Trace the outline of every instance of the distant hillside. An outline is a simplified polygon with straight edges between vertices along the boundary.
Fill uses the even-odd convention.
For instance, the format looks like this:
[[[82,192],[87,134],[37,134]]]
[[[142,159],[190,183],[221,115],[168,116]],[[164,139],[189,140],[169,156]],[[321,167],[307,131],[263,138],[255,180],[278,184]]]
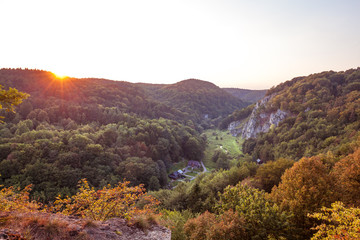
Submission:
[[[136,114],[143,117],[152,118],[164,117],[169,119],[180,120],[186,116],[177,110],[160,103],[149,100],[144,90],[134,84],[126,82],[101,79],[86,78],[82,79],[71,78],[59,79],[51,72],[35,70],[7,69],[0,69],[0,84],[6,87],[14,87],[19,90],[30,94],[30,98],[26,102],[27,109],[24,110],[20,109],[19,113],[24,115],[29,113],[32,109],[42,109],[46,111],[50,118],[51,122],[56,122],[64,118],[70,118],[78,123],[85,123],[97,120],[102,123],[119,122],[119,114],[126,113]]]
[[[246,106],[244,102],[232,96],[213,84],[198,80],[186,80],[172,85],[158,84],[137,84],[121,81],[114,81],[103,79],[85,78],[81,79],[71,78],[59,79],[51,72],[35,70],[9,69],[0,69],[0,83],[5,87],[13,87],[30,94],[27,104],[30,109],[43,109],[48,113],[51,121],[58,121],[62,118],[70,118],[79,123],[84,123],[96,120],[109,123],[118,121],[118,113],[129,113],[152,119],[161,117],[185,123],[190,119],[196,124],[201,124],[205,119],[205,114],[210,120],[221,116],[225,116],[236,109]],[[26,110],[24,114],[29,114]],[[203,126],[208,127],[207,123]]]
[[[265,96],[267,90],[254,90],[235,88],[223,88],[223,89],[232,95],[240,99],[245,102],[254,103],[256,102]]]
[[[348,154],[351,148],[351,141],[357,137],[360,129],[360,68],[339,72],[330,71],[310,75],[306,77],[299,77],[281,84],[269,90],[264,98],[256,104],[248,120],[238,130],[246,140],[243,146],[244,152],[252,153],[255,158],[260,158],[266,161],[286,157],[294,159],[298,159],[304,156],[311,156],[331,150],[338,156]]]
[[[198,121],[206,117],[213,119],[221,116],[225,116],[231,113],[235,110],[247,106],[248,104],[236,98],[222,89],[213,84],[212,83],[195,79],[187,79],[174,84],[164,85],[153,85],[143,84],[141,85],[149,94],[152,98],[181,111],[188,113],[196,117]]]

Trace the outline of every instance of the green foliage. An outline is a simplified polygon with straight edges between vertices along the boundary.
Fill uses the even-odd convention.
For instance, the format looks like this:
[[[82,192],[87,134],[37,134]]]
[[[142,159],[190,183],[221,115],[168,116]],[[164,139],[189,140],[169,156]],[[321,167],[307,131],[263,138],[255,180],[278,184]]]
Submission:
[[[220,194],[219,204],[216,205],[216,211],[223,215],[226,211],[233,210],[238,214],[240,218],[244,219],[243,227],[244,227],[248,236],[246,239],[266,239],[273,238],[277,239],[281,238],[285,238],[293,234],[294,229],[291,227],[290,220],[291,215],[286,212],[282,212],[278,206],[267,199],[264,191],[263,192],[240,183],[233,187],[228,185],[223,194]]]
[[[252,90],[236,88],[222,88],[226,91],[236,97],[244,101],[244,102],[255,103],[262,98],[263,98],[266,93],[267,90]]]
[[[20,93],[17,89],[13,88],[10,87],[8,90],[4,90],[2,85],[0,85],[0,110],[3,109],[4,109],[9,112],[14,112],[14,106],[16,106],[22,103],[23,100],[29,97],[29,95],[25,93],[21,92]],[[1,115],[0,118],[3,118]]]
[[[219,128],[222,129],[227,129],[227,128],[231,122],[236,121],[240,121],[245,119],[250,116],[251,113],[254,107],[254,103],[253,105],[248,106],[245,108],[239,110],[235,110],[232,114],[229,115],[225,118],[219,123]]]
[[[216,124],[216,119],[221,116],[225,116],[237,109],[247,106],[248,104],[239,99],[234,97],[230,94],[209,82],[193,79],[189,79],[170,85],[163,85],[156,88],[146,85],[145,87],[153,98],[159,101],[164,102],[175,108],[192,116],[192,122],[199,123],[205,128],[209,128],[212,122]],[[208,115],[208,120],[203,116]],[[215,121],[210,121],[212,119]]]
[[[249,139],[244,142],[243,149],[244,153],[252,154],[254,158],[260,158],[265,161],[273,160],[281,158],[287,158],[298,160],[303,157],[308,157],[323,153],[330,151],[334,152],[335,156],[344,156],[352,152],[347,145],[350,141],[354,141],[360,129],[360,110],[358,106],[360,105],[360,90],[358,86],[359,79],[354,75],[359,75],[360,68],[348,70],[344,72],[334,72],[332,71],[313,74],[306,77],[296,78],[292,80],[281,84],[267,92],[267,96],[272,96],[263,109],[258,112],[258,115],[265,112],[270,113],[275,112],[278,108],[286,112],[290,115],[275,128],[265,133],[261,134],[255,139]]]
[[[219,169],[229,169],[229,160],[226,154],[223,150],[217,150],[219,151],[215,151],[213,157],[212,156],[212,161],[216,163],[216,168]]]
[[[13,87],[31,94],[31,97],[22,108],[20,112],[22,118],[27,118],[41,122],[46,121],[52,123],[59,122],[63,119],[71,119],[76,123],[88,123],[96,121],[102,124],[114,123],[123,120],[123,113],[135,114],[144,117],[154,119],[162,117],[168,119],[175,120],[181,123],[199,129],[208,128],[219,121],[219,117],[227,115],[237,109],[248,105],[216,86],[208,82],[190,79],[171,85],[159,85],[139,84],[101,79],[83,79],[67,78],[60,81],[55,75],[50,72],[35,70],[9,69],[0,69],[0,84],[9,87]]]
[[[145,188],[156,192],[150,193],[159,199],[164,214],[162,222],[173,229],[173,239],[290,239],[311,237],[310,229],[315,222],[314,217],[326,221],[316,229],[333,235],[339,228],[344,235],[350,233],[352,227],[342,218],[347,214],[355,222],[358,216],[342,205],[335,205],[310,219],[306,216],[339,200],[350,206],[359,206],[359,153],[360,112],[359,69],[336,73],[326,72],[292,80],[270,90],[268,94],[273,96],[258,113],[264,111],[268,113],[281,109],[291,114],[277,127],[272,126],[269,132],[244,142],[243,151],[268,162],[257,166],[249,155],[243,156],[240,148],[241,140],[219,130],[202,130],[218,125],[224,129],[230,121],[245,119],[251,112],[253,106],[233,112],[247,104],[233,98],[217,87],[209,83],[197,80],[188,80],[172,85],[162,85],[154,86],[96,79],[67,79],[61,83],[49,72],[41,71],[1,69],[0,74],[0,84],[30,93],[31,97],[15,112],[4,112],[6,123],[0,125],[0,183],[5,186],[0,193],[0,207],[8,211],[20,209],[21,205],[31,209],[32,199],[44,202],[52,201],[59,195],[55,207],[65,213],[102,220],[115,216],[129,218],[135,214],[139,217],[133,220],[146,228],[151,218],[152,206],[157,202],[152,198],[145,198]],[[168,172],[176,162],[202,159],[212,169],[222,169],[202,174],[190,182],[181,182],[173,189],[164,189],[168,184]],[[21,99],[26,97],[11,89],[0,93],[9,92]],[[1,106],[11,110],[19,100],[7,105],[0,101]],[[78,181],[86,177],[90,182],[83,181],[79,192],[75,187]],[[272,194],[249,187],[250,185],[264,189]],[[34,184],[31,194],[27,185]],[[233,113],[222,121],[222,116]],[[125,178],[131,182],[120,182]],[[299,160],[296,164],[289,159]]]
[[[241,157],[243,157],[241,149],[241,145],[242,139],[238,137],[233,136],[226,131],[221,131],[214,129],[210,129],[203,132],[203,136],[206,136],[206,140],[207,144],[204,152],[204,156],[203,161],[207,168],[212,169],[221,169],[219,168],[227,169],[232,166],[235,166],[231,162],[232,159],[238,159]],[[222,155],[221,156],[221,161],[217,165],[218,156]]]
[[[144,184],[147,189],[156,190],[160,187],[167,187],[167,171],[171,166],[182,158],[188,156],[187,149],[191,148],[194,154],[202,155],[204,144],[203,140],[197,132],[174,121],[162,119],[154,120],[146,120],[133,116],[116,124],[101,125],[97,123],[76,125],[70,129],[66,129],[69,124],[64,118],[64,127],[60,125],[46,124],[37,125],[36,121],[27,119],[21,121],[16,124],[8,123],[2,125],[2,129],[7,129],[8,133],[0,136],[0,181],[7,186],[19,184],[23,187],[31,183],[35,184],[31,195],[38,197],[42,201],[49,201],[54,199],[58,193],[65,195],[73,195],[76,190],[76,183],[82,178],[87,177],[94,187],[101,187],[109,183],[114,184],[124,178],[130,180],[132,185]],[[185,146],[189,139],[198,143],[197,145]]]
[[[184,147],[184,151],[187,158],[193,160],[201,160],[202,158],[204,147],[204,145],[201,145],[201,144],[198,140],[193,137],[189,137],[189,139],[185,142]],[[200,151],[198,150],[201,149]]]
[[[342,202],[336,202],[331,204],[331,208],[323,207],[319,213],[314,213],[307,216],[321,221],[322,223],[313,229],[317,231],[311,239],[313,240],[332,239],[360,239],[360,208],[346,208]]]
[[[281,158],[275,161],[270,161],[266,163],[261,165],[257,170],[255,177],[259,182],[261,184],[261,188],[265,190],[267,192],[271,192],[271,189],[279,184],[281,180],[281,176],[282,176],[286,169],[291,168],[294,163],[294,161],[287,159]]]
[[[194,217],[194,214],[187,210],[181,212],[177,211],[162,210],[161,213],[161,219],[160,223],[171,230],[171,239],[174,240],[182,240],[187,239],[187,234],[185,234],[184,229],[184,225],[187,221],[189,219]]]
[[[228,170],[221,170],[208,174],[202,174],[193,181],[188,183],[181,182],[173,190],[167,190],[163,189],[159,191],[150,193],[160,201],[160,206],[166,209],[182,211],[187,209],[193,212],[213,211],[213,208],[218,200],[219,199],[218,192],[223,192],[228,185],[235,185],[239,182],[247,178],[255,175],[257,166],[255,163],[244,161],[246,162],[240,162],[238,166],[233,167]]]

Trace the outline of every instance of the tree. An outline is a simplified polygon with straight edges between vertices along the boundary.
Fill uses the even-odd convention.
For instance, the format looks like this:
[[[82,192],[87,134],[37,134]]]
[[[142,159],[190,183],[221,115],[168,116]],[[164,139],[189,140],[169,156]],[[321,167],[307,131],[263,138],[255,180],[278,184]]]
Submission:
[[[149,187],[151,177],[153,176],[158,179],[159,175],[159,165],[150,158],[142,157],[143,158],[135,157],[129,157],[125,161],[121,162],[116,170],[119,174],[121,176],[125,178],[130,181],[133,185],[137,185],[141,183],[148,187]],[[152,179],[152,190],[156,189],[158,184],[159,184],[159,180]]]
[[[221,215],[227,211],[232,210],[236,212],[240,218],[244,219],[244,227],[249,237],[244,239],[269,239],[274,238],[276,239],[287,238],[293,233],[293,229],[290,223],[290,219],[291,215],[285,211],[281,211],[278,206],[266,198],[265,192],[239,183],[235,186],[228,186],[222,195],[221,193],[219,203],[215,208]]]
[[[90,144],[93,144],[93,141],[84,135],[78,134],[74,134],[69,140],[69,145],[80,149],[85,149],[86,146]]]
[[[197,139],[193,137],[190,137],[186,142],[184,146],[184,149],[185,155],[188,159],[195,160],[200,160],[202,157],[203,152],[203,148]]]
[[[148,186],[149,190],[154,190],[156,191],[160,189],[160,185],[159,180],[156,176],[151,176],[149,180]]]
[[[343,202],[348,205],[352,205],[360,208],[360,148],[353,153],[347,156],[336,163],[331,174],[335,178],[337,179],[335,186],[338,197]]]
[[[360,239],[360,208],[346,208],[342,202],[336,202],[331,204],[331,208],[323,207],[319,213],[308,214],[308,217],[316,219],[322,221],[322,223],[313,229],[318,231],[313,235],[312,240],[329,239],[345,239],[343,240],[352,239]]]
[[[212,157],[212,161],[215,162],[216,162],[216,168],[219,169],[229,169],[229,162],[227,154],[221,149],[218,149],[217,151],[216,149]]]
[[[271,197],[275,202],[279,204],[282,210],[291,211],[294,215],[294,220],[297,226],[305,230],[305,231],[311,227],[311,223],[307,217],[307,214],[315,211],[319,209],[323,206],[328,206],[332,201],[334,180],[330,175],[327,166],[323,164],[321,155],[309,158],[303,158],[294,164],[292,168],[286,170],[281,178],[281,182],[278,187],[274,187],[271,193]]]
[[[0,211],[3,212],[9,211],[10,212],[16,211],[27,212],[37,211],[40,207],[41,205],[38,203],[34,201],[30,201],[29,197],[31,189],[31,185],[26,186],[23,190],[17,189],[16,188],[12,186],[7,188],[3,188],[2,189],[3,185],[0,185],[1,190],[0,191]]]
[[[176,211],[165,210],[165,209],[161,211],[161,220],[160,224],[170,229],[171,231],[171,239],[176,240],[182,240],[187,239],[187,236],[184,231],[184,225],[187,221],[189,219],[193,217],[194,216],[191,212],[187,210],[181,212],[174,210]]]
[[[281,158],[275,161],[270,161],[264,164],[263,164],[258,168],[255,176],[259,181],[262,186],[262,190],[263,189],[267,192],[271,192],[271,190],[274,186],[278,185],[281,180],[281,176],[282,176],[286,169],[290,168],[294,163],[294,162],[295,161],[287,159]]]
[[[184,226],[184,230],[186,234],[190,240],[211,240],[215,239],[222,240],[226,240],[231,239],[236,240],[249,239],[246,233],[244,226],[244,219],[242,218],[232,210],[228,210],[218,217],[214,214],[207,211],[195,218],[188,220]]]
[[[128,220],[132,218],[135,213],[138,213],[138,209],[135,205],[139,200],[145,197],[145,190],[142,185],[131,187],[128,186],[130,182],[119,182],[114,188],[109,185],[104,187],[100,190],[96,190],[92,187],[90,187],[86,179],[82,179],[79,183],[79,190],[76,195],[63,199],[59,196],[54,203],[54,211],[59,211],[66,215],[75,215],[89,218],[94,220],[103,221],[113,217],[121,217]],[[155,199],[147,195],[148,202],[144,205],[143,209],[148,212],[152,212],[152,205],[157,204]]]
[[[14,88],[9,88],[9,90],[4,90],[2,85],[0,85],[0,109],[4,109],[9,112],[14,112],[14,106],[16,106],[22,103],[22,99],[23,100],[29,97],[29,95],[25,93],[21,92]],[[4,117],[0,116],[0,119]]]
[[[188,220],[184,226],[184,230],[186,234],[190,240],[207,240],[210,238],[208,237],[211,226],[215,225],[216,221],[216,215],[207,211],[206,212],[193,219]]]

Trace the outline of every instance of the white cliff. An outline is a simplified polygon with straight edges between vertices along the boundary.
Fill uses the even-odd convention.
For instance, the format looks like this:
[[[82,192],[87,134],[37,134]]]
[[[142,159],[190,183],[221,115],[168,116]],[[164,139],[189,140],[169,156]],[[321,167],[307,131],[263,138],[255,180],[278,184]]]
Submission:
[[[262,100],[258,101],[253,110],[249,118],[245,122],[237,121],[230,123],[228,129],[233,136],[236,136],[240,134],[243,138],[247,139],[249,138],[256,137],[259,133],[264,132],[268,132],[272,125],[275,127],[290,114],[277,108],[276,112],[269,113],[262,112],[260,108],[265,107],[274,95],[269,96],[265,96]]]

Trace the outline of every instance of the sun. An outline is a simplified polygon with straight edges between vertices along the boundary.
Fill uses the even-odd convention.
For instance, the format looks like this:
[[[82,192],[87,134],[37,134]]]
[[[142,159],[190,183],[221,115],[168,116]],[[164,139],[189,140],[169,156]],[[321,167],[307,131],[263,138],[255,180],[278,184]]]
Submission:
[[[62,80],[64,80],[69,77],[65,75],[61,75],[59,74],[53,73],[56,78],[57,79]]]

